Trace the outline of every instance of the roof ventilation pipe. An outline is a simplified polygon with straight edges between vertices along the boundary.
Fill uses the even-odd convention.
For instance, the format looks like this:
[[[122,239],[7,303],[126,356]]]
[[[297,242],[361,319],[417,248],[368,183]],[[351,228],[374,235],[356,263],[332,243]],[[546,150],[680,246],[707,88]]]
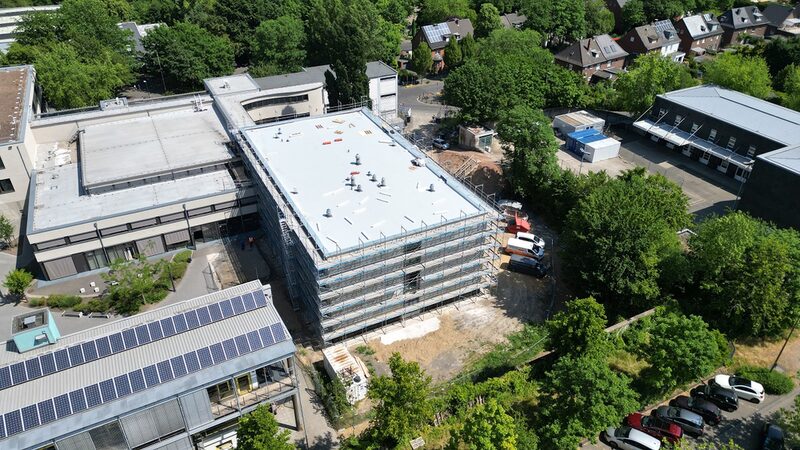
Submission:
[[[382,177],[380,183],[379,182],[378,187],[384,187],[386,186],[386,182],[385,177]]]
[[[331,218],[333,216],[332,212],[330,208],[327,208],[324,214],[325,217]]]
[[[361,183],[360,185],[359,183],[356,187],[355,191],[357,192],[361,192],[363,191]]]
[[[433,183],[431,183],[429,187],[429,191],[431,192],[435,192],[435,187]]]
[[[361,159],[359,154],[356,154],[355,157],[355,165],[361,165]]]
[[[374,182],[378,181],[377,178],[376,174],[373,173],[370,179],[370,181]]]

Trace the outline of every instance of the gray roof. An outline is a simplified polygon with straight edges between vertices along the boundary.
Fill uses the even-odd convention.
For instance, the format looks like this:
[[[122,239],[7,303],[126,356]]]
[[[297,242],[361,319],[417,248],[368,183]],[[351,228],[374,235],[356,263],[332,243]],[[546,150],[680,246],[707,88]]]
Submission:
[[[436,24],[422,26],[421,31],[425,40],[433,51],[439,49],[446,47],[449,37],[455,35],[458,41],[469,34],[474,34],[474,29],[470,19],[454,19],[449,21]]]
[[[757,6],[748,6],[731,9],[719,16],[719,22],[723,27],[737,29],[742,29],[765,25],[769,23],[766,17]]]
[[[717,19],[710,13],[700,14],[685,17],[681,19],[684,24],[687,31],[693,39],[699,39],[720,34],[724,32]]]
[[[783,26],[785,20],[792,18],[800,18],[800,3],[794,7],[777,4],[770,4],[764,9],[763,14],[772,25],[779,28]]]
[[[662,20],[654,23],[637,27],[634,29],[634,33],[642,43],[647,50],[655,50],[673,44],[679,43],[680,39],[671,21],[667,20]]]
[[[800,175],[800,145],[794,145],[769,152],[757,156],[757,158],[796,174]]]
[[[32,65],[0,67],[0,144],[8,144],[22,141],[31,110],[32,98],[34,87],[35,71]]]
[[[330,65],[320,65],[304,68],[302,71],[288,74],[278,75],[252,79],[260,89],[265,90],[276,89],[316,83],[325,83],[325,72],[330,70]],[[397,74],[395,70],[381,61],[372,61],[366,63],[366,74],[369,79],[393,76]]]
[[[398,72],[385,63],[381,61],[373,61],[367,63],[366,74],[369,79],[382,78],[396,76]]]
[[[582,67],[587,67],[628,56],[628,53],[623,50],[609,35],[605,34],[577,41],[554,55],[556,59],[575,65]]]
[[[527,18],[525,15],[514,13],[509,13],[501,15],[501,22],[504,27],[509,28],[518,28],[522,26],[526,22]]]
[[[795,111],[739,92],[712,85],[702,85],[659,95],[670,101],[715,118],[745,130],[762,135],[766,138],[785,145],[800,144],[800,112]]]
[[[42,418],[42,403],[51,405],[50,400],[68,393],[76,394],[83,398],[85,387],[87,399],[98,383],[135,373],[164,362],[175,367],[176,361],[169,361],[184,355],[255,331],[258,336],[252,336],[258,350],[234,342],[243,349],[235,354],[224,348],[226,358],[186,375],[181,375],[170,378],[161,377],[144,389],[115,399],[105,399],[87,409],[67,415],[41,426],[32,426],[3,444],[18,448],[36,444],[28,432],[51,439],[95,423],[103,422],[119,415],[198,388],[223,378],[290,355],[295,351],[288,333],[272,303],[269,289],[264,293],[266,302],[259,305],[252,302],[228,317],[218,316],[214,322],[214,311],[205,307],[244,295],[254,300],[253,294],[263,289],[259,282],[255,281],[183,302],[156,309],[61,338],[56,344],[21,354],[6,351],[0,354],[0,366],[23,361],[35,361],[52,353],[85,344],[95,347],[94,341],[145,325],[157,325],[157,330],[162,330],[163,323],[195,310],[205,311],[213,321],[207,323],[201,316],[196,327],[151,341],[147,331],[137,330],[131,338],[126,350],[120,350],[87,362],[75,363],[74,355],[69,351],[71,367],[6,388],[0,396],[0,409],[9,424],[9,415],[32,404],[35,418],[37,403]],[[260,331],[265,327],[269,328],[264,334]],[[263,340],[270,337],[273,342]],[[77,352],[83,355],[86,350]]]

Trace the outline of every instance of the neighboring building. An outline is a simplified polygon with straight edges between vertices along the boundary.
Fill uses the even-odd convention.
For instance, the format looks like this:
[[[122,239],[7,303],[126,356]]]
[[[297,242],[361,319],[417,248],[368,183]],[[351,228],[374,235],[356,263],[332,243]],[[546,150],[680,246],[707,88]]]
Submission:
[[[48,448],[67,449],[130,449],[189,450],[199,448],[231,448],[236,445],[235,432],[238,418],[261,404],[279,404],[292,400],[296,427],[301,428],[294,357],[295,347],[272,302],[270,289],[255,281],[182,302],[152,310],[72,334],[40,340],[36,347],[21,353],[19,342],[27,339],[23,331],[48,333],[54,325],[48,310],[34,310],[14,319],[14,335],[0,355],[0,447],[19,450]]]
[[[769,22],[767,29],[767,35],[780,35],[790,37],[800,35],[800,4],[793,7],[779,4],[770,4],[764,9],[763,13]]]
[[[451,39],[455,39],[459,41],[470,34],[474,34],[474,29],[470,19],[460,19],[456,18],[449,21],[431,25],[426,25],[421,28],[412,39],[412,48],[415,51],[423,41],[430,47],[433,60],[433,66],[432,71],[435,73],[445,68],[444,60],[443,60],[445,48]]]
[[[766,35],[767,27],[770,23],[757,6],[748,6],[744,7],[740,7],[725,11],[718,19],[724,31],[720,47],[726,47],[730,45],[739,43],[743,35],[760,36],[762,37]]]
[[[739,92],[712,85],[703,85],[658,95],[648,115],[634,123],[635,127],[647,134],[655,141],[664,141],[666,146],[727,175],[743,182],[750,176],[756,156],[800,143],[800,113]]]
[[[706,13],[683,17],[683,18],[675,23],[675,27],[681,42],[679,48],[682,52],[697,55],[701,55],[705,53],[709,50],[713,52],[719,50],[722,37],[724,31],[719,22],[711,13]]]
[[[33,12],[43,12],[54,11],[58,9],[60,5],[49,5],[45,6],[32,6],[0,9],[0,53],[5,53],[10,45],[15,41],[17,26],[24,16]]]
[[[585,161],[591,163],[609,159],[617,157],[620,149],[620,142],[612,138],[606,136],[596,129],[592,128],[588,128],[581,131],[572,132],[566,135],[565,148],[580,158],[582,163]]]
[[[459,145],[466,149],[483,151],[484,152],[491,152],[492,143],[496,131],[480,126],[471,126],[459,125],[458,130],[458,141]]]
[[[258,186],[262,226],[266,232],[267,241],[284,272],[289,293],[311,329],[325,344],[341,340],[479,292],[493,284],[497,211],[429,158],[366,108],[241,129],[237,131],[244,158]]]
[[[606,4],[607,8],[611,11],[614,16],[615,20],[615,24],[614,33],[620,34],[624,33],[626,29],[622,13],[624,7],[628,0],[606,0]]]
[[[142,40],[148,33],[150,31],[162,25],[161,23],[145,24],[139,25],[134,22],[124,22],[118,24],[118,27],[124,30],[128,30],[131,34],[131,39],[134,45],[133,48],[137,53],[144,53],[145,50],[142,44]]]
[[[604,120],[591,114],[582,110],[555,116],[553,120],[553,127],[557,130],[560,135],[564,136],[570,133],[578,131],[583,131],[589,129],[594,129],[602,133],[605,124]]]
[[[509,13],[501,15],[501,22],[504,28],[513,29],[520,29],[524,24],[527,20],[527,16],[516,13]]]
[[[36,159],[36,141],[31,132],[30,125],[34,115],[40,112],[41,104],[41,93],[36,84],[36,73],[33,66],[0,67],[0,213],[10,220],[15,227],[15,236],[19,235],[31,175]]]
[[[628,53],[619,46],[609,35],[605,34],[577,41],[554,55],[556,62],[569,69],[578,72],[588,81],[596,74],[606,71],[610,74],[615,74],[624,67]],[[607,76],[597,75],[601,78],[610,78]]]
[[[354,405],[361,400],[367,397],[368,387],[369,371],[361,360],[352,354],[345,345],[340,344],[323,349],[323,361],[326,371],[331,379],[338,378],[341,382],[345,389],[347,399],[350,404]]]
[[[757,156],[753,172],[742,192],[739,208],[748,212],[753,215],[772,222],[781,227],[791,227],[800,230],[800,146],[794,145],[763,154]]]
[[[650,24],[637,27],[629,31],[619,39],[619,45],[633,57],[647,53],[656,53],[675,62],[682,62],[685,55],[685,53],[678,50],[680,42],[679,35],[671,21],[667,20],[663,20]]]

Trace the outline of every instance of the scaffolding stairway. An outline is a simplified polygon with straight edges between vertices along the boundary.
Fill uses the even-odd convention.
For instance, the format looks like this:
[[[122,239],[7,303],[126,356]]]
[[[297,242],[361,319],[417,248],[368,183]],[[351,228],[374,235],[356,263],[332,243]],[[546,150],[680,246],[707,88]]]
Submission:
[[[296,276],[294,273],[295,269],[293,260],[292,259],[292,247],[293,243],[289,227],[285,218],[279,219],[283,244],[281,247],[283,260],[285,267],[287,286],[293,310],[296,311],[300,310],[297,300],[298,296],[297,287],[295,281]]]
[[[454,173],[453,171],[453,176],[458,179],[461,180],[465,178],[470,175],[479,164],[479,162],[472,158],[468,158]]]

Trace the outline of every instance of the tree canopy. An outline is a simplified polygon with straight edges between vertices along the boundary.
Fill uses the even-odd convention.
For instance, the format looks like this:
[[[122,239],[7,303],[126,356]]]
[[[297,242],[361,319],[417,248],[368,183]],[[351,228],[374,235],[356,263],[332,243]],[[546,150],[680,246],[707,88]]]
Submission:
[[[460,44],[456,39],[450,39],[447,46],[445,47],[443,60],[445,64],[448,69],[453,69],[459,66],[463,62],[463,57]],[[430,51],[426,54],[430,55]]]
[[[451,18],[464,18],[472,21],[476,21],[476,13],[472,8],[469,0],[420,0],[420,8],[417,18],[418,25],[425,25],[437,23],[445,21]]]
[[[422,42],[412,54],[411,67],[420,77],[424,77],[431,72],[433,65],[432,55],[431,50],[427,43]],[[447,53],[446,49],[445,53]]]
[[[644,0],[631,0],[626,2],[622,9],[622,17],[625,29],[631,29],[645,24],[648,20],[644,8]]]
[[[591,297],[581,299],[577,299],[567,302],[566,310],[558,312],[555,316],[546,322],[548,332],[549,348],[561,356],[579,356],[589,354],[605,354],[610,348],[610,342],[608,334],[605,330],[607,321],[604,307]]]
[[[745,56],[737,53],[726,52],[707,62],[703,66],[704,71],[703,80],[708,83],[712,83],[738,91],[762,99],[768,97],[772,91],[771,86],[772,82],[766,62],[762,58]]]
[[[495,399],[490,398],[487,402],[470,410],[466,417],[463,429],[453,435],[449,448],[456,449],[461,442],[468,450],[517,450],[517,437],[514,420]]]
[[[262,404],[250,413],[243,416],[239,419],[239,425],[237,431],[237,449],[246,450],[293,450],[297,447],[289,443],[290,436],[290,432],[284,429],[280,429],[274,415],[271,411],[269,405]]]
[[[299,18],[289,15],[285,15],[277,18],[264,21],[255,29],[251,63],[254,67],[251,72],[256,72],[254,76],[266,76],[300,71],[305,63],[306,55],[305,47],[306,39],[304,24]]]
[[[657,95],[695,85],[696,81],[692,78],[685,65],[673,62],[657,53],[649,53],[638,57],[630,68],[621,75],[614,85],[616,91],[615,102],[620,109],[630,112],[637,117],[651,107]]]
[[[800,37],[796,37],[781,39],[771,39],[766,42],[763,51],[763,56],[773,77],[790,65],[800,66]]]
[[[610,33],[614,29],[615,23],[615,18],[612,12],[607,8],[606,3],[602,0],[586,0],[585,5],[586,31],[586,36],[593,36]]]
[[[527,17],[526,27],[542,33],[546,44],[559,44],[565,42],[570,42],[581,39],[586,36],[587,28],[586,21],[585,0],[563,0],[555,2],[548,0],[525,0],[522,7],[522,11]]]
[[[494,5],[490,3],[483,3],[478,12],[475,28],[475,33],[477,37],[481,37],[488,36],[493,31],[502,27],[500,16],[500,13]]]

